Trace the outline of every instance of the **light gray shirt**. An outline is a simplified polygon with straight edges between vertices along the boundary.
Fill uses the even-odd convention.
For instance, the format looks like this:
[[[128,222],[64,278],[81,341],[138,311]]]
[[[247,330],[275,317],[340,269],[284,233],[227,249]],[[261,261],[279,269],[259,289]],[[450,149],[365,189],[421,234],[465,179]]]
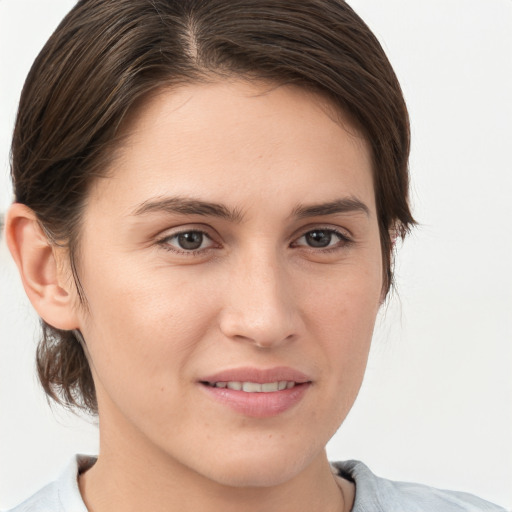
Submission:
[[[439,490],[424,485],[387,480],[376,476],[363,463],[355,461],[333,463],[339,474],[355,483],[356,489],[355,503],[352,512],[507,512],[502,508],[467,493]],[[76,456],[59,478],[42,489],[30,498],[9,512],[88,512],[79,491],[77,475],[92,466],[96,459],[86,456]]]

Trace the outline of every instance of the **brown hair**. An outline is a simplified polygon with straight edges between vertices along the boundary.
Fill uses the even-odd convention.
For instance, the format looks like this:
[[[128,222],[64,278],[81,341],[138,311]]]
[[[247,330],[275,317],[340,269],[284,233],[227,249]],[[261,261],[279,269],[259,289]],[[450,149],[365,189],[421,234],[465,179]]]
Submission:
[[[408,161],[410,138],[408,115],[398,81],[378,41],[365,24],[343,0],[81,0],[62,21],[37,58],[28,76],[22,93],[12,146],[12,174],[16,201],[27,205],[33,210],[50,240],[68,248],[72,270],[81,301],[85,303],[77,266],[81,215],[91,182],[106,173],[115,148],[120,125],[136,102],[158,87],[236,76],[310,88],[330,98],[356,125],[370,143],[374,160],[374,181],[387,293],[392,282],[392,230],[402,237],[414,222],[408,204]],[[93,380],[83,348],[72,332],[57,330],[43,321],[37,360],[39,377],[48,396],[64,404],[95,412],[97,407]]]

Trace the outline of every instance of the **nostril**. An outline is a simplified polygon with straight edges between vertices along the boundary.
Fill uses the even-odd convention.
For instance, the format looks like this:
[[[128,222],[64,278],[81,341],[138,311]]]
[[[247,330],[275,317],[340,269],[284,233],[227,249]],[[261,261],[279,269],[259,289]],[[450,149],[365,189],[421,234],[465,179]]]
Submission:
[[[294,337],[295,336],[291,334],[287,336],[286,336],[279,340],[280,339],[274,340],[267,340],[267,341],[259,339],[253,340],[254,345],[258,348],[261,349],[266,349],[274,347],[277,344],[284,343],[282,342],[292,341]]]

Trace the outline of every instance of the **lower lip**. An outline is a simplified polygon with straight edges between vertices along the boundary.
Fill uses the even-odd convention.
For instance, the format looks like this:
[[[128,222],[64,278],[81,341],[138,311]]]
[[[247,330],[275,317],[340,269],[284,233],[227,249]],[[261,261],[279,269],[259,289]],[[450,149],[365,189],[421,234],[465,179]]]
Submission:
[[[294,386],[293,388],[280,391],[253,393],[222,388],[213,387],[205,384],[201,384],[204,390],[212,397],[216,400],[226,405],[235,411],[246,416],[258,418],[264,418],[276,416],[285,412],[300,402],[312,383],[302,383]]]

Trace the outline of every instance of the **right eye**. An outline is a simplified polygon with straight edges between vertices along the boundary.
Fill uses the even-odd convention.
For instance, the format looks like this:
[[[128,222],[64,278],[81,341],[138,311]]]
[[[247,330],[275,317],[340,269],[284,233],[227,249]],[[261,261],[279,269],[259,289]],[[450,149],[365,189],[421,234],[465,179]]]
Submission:
[[[192,253],[213,247],[214,244],[210,237],[204,232],[197,230],[189,230],[176,233],[166,237],[159,241],[162,246],[168,250],[183,253]]]

